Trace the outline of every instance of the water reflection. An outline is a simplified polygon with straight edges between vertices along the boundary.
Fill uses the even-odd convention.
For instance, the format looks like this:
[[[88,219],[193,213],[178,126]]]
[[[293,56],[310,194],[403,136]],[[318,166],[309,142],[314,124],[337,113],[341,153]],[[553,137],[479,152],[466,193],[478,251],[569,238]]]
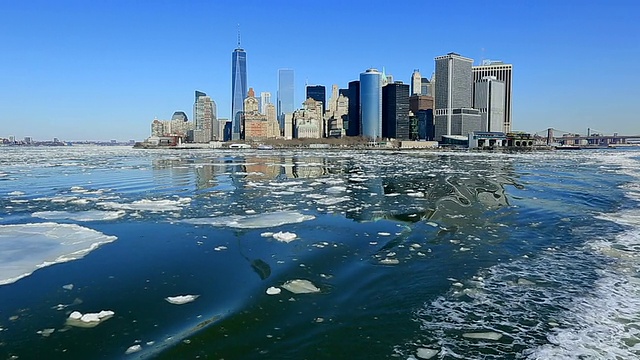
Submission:
[[[241,213],[245,211],[265,211],[271,208],[286,208],[297,207],[308,210],[311,205],[315,211],[338,212],[351,219],[358,221],[389,219],[411,223],[423,220],[432,220],[455,224],[463,219],[469,221],[487,211],[493,211],[510,206],[504,186],[513,185],[513,159],[506,156],[496,157],[469,156],[465,157],[436,154],[372,152],[316,153],[251,154],[241,155],[224,153],[217,156],[189,156],[158,159],[153,162],[153,168],[164,181],[171,181],[173,186],[195,186],[199,194],[224,194],[233,197],[225,202],[226,209],[218,210],[227,213]],[[171,172],[169,177],[163,176],[165,171]]]

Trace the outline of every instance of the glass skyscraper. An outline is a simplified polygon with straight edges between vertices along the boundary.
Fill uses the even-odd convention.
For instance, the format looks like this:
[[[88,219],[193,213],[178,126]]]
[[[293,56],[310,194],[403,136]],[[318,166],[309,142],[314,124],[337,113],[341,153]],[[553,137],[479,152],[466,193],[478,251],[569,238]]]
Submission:
[[[409,121],[409,92],[410,88],[408,84],[396,82],[388,84],[382,88],[383,104],[382,108],[383,112],[382,121],[383,125],[382,130],[382,138],[393,138],[399,140],[409,140],[410,136]]]
[[[246,52],[240,46],[240,42],[238,42],[238,47],[232,52],[232,106],[231,110],[232,122],[232,139],[236,140],[240,139],[241,129],[241,123],[243,108],[243,104],[244,100],[247,95],[247,80],[246,57]]]
[[[349,100],[348,111],[348,123],[346,129],[346,136],[357,136],[361,135],[360,128],[360,84],[359,80],[355,80],[348,83],[348,92],[347,96]]]
[[[306,87],[306,98],[311,98],[317,101],[318,101],[322,102],[323,108],[323,114],[326,109],[326,90],[325,86],[321,85],[317,85],[311,86],[311,85]]]
[[[284,128],[285,114],[289,114],[294,112],[294,71],[291,69],[278,69],[278,82],[277,105],[278,121],[279,121],[281,132]]]
[[[360,103],[361,125],[361,135],[369,138],[375,141],[378,138],[382,136],[382,74],[375,69],[369,69],[360,74]]]

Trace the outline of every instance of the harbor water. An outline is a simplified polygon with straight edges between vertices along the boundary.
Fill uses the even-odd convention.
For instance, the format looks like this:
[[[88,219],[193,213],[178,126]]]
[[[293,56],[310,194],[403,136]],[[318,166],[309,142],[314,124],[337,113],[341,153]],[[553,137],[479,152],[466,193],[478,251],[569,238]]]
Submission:
[[[368,150],[141,150],[124,147],[0,147],[0,359],[627,359],[640,358],[640,150],[631,148],[594,150],[505,153]]]

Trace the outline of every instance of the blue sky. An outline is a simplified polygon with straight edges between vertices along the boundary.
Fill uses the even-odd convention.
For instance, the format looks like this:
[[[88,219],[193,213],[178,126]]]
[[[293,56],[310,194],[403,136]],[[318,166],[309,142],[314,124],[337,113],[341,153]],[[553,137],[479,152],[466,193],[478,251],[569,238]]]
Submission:
[[[160,1],[97,0],[20,1],[0,0],[0,137],[31,136],[36,139],[93,140],[144,140],[149,134],[152,119],[169,119],[175,110],[184,110],[191,117],[195,90],[204,91],[217,102],[218,117],[229,117],[231,105],[231,54],[237,42],[237,23],[241,28],[243,48],[247,51],[248,83],[256,92],[269,91],[275,100],[278,68],[293,68],[296,75],[296,104],[304,100],[304,83],[345,86],[368,67],[383,68],[397,80],[408,82],[415,67],[429,77],[434,69],[434,57],[454,51],[479,63],[483,58],[502,60],[514,65],[513,104],[513,129],[536,133],[549,127],[585,134],[588,127],[607,133],[640,134],[640,112],[634,105],[640,101],[640,16],[640,1],[601,1],[551,0],[500,2],[496,1],[327,1],[315,2],[285,1]]]

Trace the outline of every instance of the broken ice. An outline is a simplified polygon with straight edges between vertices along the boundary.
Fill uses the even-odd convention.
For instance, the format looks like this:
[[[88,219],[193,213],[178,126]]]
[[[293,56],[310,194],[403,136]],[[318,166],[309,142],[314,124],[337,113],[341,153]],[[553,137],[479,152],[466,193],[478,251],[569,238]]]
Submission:
[[[291,292],[296,294],[311,293],[315,293],[320,292],[320,289],[315,286],[314,284],[307,280],[301,279],[297,279],[293,280],[290,280],[284,283],[281,287]]]
[[[98,313],[88,313],[82,314],[81,312],[77,311],[72,312],[67,319],[66,323],[69,325],[79,327],[94,327],[102,322],[107,320],[115,315],[114,311],[108,310],[103,310]]]
[[[102,244],[116,240],[116,236],[109,236],[94,230],[74,224],[61,224],[49,222],[45,223],[36,223],[9,225],[0,225],[0,285],[12,283],[31,274],[35,270],[58,263],[79,259],[95,249]]]
[[[45,211],[33,213],[31,216],[48,220],[69,220],[82,222],[95,221],[105,221],[114,220],[122,217],[126,214],[123,210],[115,211],[88,210],[88,211],[77,212],[57,211]]]
[[[314,215],[306,215],[296,211],[281,211],[276,212],[252,215],[236,215],[205,218],[196,218],[183,220],[183,222],[197,225],[226,226],[234,228],[254,229],[261,228],[275,227],[287,224],[293,224],[315,219]]]
[[[199,295],[178,295],[180,296],[169,297],[165,298],[166,301],[172,304],[180,305],[188,303],[193,301],[199,297]]]

